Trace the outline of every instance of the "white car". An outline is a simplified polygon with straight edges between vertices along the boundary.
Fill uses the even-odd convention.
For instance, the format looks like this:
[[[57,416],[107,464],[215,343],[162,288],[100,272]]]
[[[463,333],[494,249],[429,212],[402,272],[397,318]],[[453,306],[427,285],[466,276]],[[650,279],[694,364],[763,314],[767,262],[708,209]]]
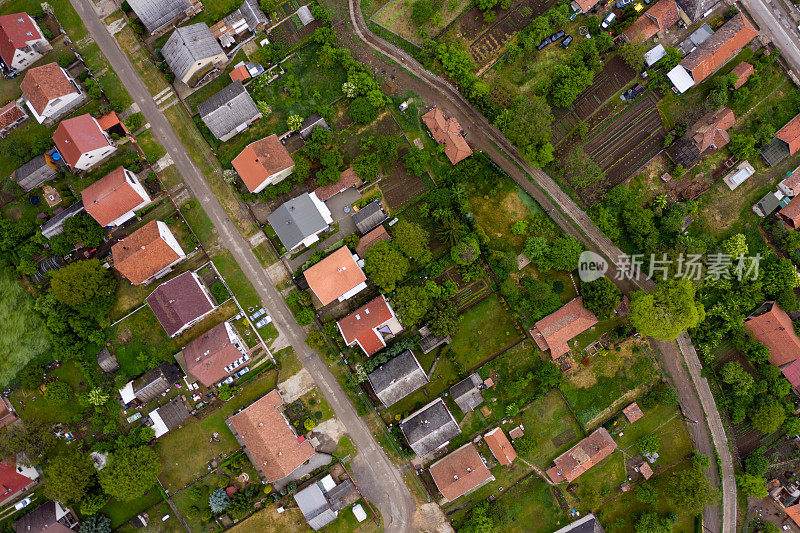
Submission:
[[[222,381],[222,384],[224,384],[228,385],[234,382],[234,377],[232,376],[230,376],[228,377]]]
[[[612,12],[611,12],[604,18],[601,24],[601,28],[605,29],[609,27],[613,22],[616,18],[616,14]]]
[[[31,504],[32,500],[30,497],[27,497],[23,499],[14,504],[14,508],[18,511],[21,510]]]

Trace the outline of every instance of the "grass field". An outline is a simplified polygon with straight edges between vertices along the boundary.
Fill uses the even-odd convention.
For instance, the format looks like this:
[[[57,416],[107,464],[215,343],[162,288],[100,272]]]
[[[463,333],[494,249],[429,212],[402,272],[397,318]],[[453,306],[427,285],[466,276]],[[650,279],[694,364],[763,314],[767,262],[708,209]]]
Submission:
[[[121,527],[141,513],[157,505],[164,500],[156,485],[150,489],[142,496],[134,500],[125,502],[114,500],[109,501],[99,512],[106,515],[111,519],[111,527],[116,528]],[[160,523],[161,515],[151,514],[151,518]],[[176,523],[178,519],[173,519]]]
[[[513,234],[511,228],[514,222],[526,219],[532,212],[523,200],[523,196],[527,196],[525,192],[520,191],[508,180],[504,180],[500,190],[481,196],[473,192],[470,196],[469,201],[473,213],[477,222],[486,232],[491,239],[500,239],[505,243],[510,245],[515,252],[522,253],[526,236]],[[537,204],[532,204],[538,208]]]
[[[233,292],[240,304],[247,313],[251,313],[262,306],[261,300],[252,285],[242,272],[238,265],[229,252],[226,251],[214,257],[212,261],[226,281],[228,285]]]
[[[532,404],[522,413],[521,422],[526,429],[526,437],[535,440],[535,451],[524,457],[543,469],[549,467],[554,459],[573,445],[584,436],[582,429],[557,390],[551,390],[545,397]]]
[[[13,405],[22,419],[33,418],[54,424],[58,422],[72,424],[81,422],[88,409],[73,399],[65,404],[56,404],[50,401],[38,390],[28,392],[18,387],[10,398]],[[67,383],[72,389],[75,395],[87,392],[89,388],[82,370],[73,362],[64,362],[61,367],[55,369],[48,373],[48,377]]]
[[[503,307],[503,303],[495,296],[491,296],[470,308],[459,317],[459,329],[452,339],[451,347],[460,363],[468,370],[505,347],[520,339],[521,335],[511,314]]]
[[[466,0],[440,1],[438,10],[421,27],[417,27],[411,19],[413,3],[405,0],[393,0],[372,17],[375,22],[415,44],[421,46],[426,38],[433,38],[443,29],[460,15],[462,11],[471,7],[472,3]]]
[[[500,517],[498,523],[500,531],[511,533],[551,533],[566,524],[566,514],[561,511],[556,502],[547,483],[536,475],[532,475],[509,490],[492,504],[496,510],[495,515]]]

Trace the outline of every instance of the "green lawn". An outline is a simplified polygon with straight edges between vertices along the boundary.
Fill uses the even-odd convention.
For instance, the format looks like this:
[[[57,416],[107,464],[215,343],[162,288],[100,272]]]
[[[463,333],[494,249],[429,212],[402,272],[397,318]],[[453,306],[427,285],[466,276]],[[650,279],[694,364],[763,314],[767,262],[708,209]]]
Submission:
[[[493,515],[498,517],[498,525],[500,531],[511,533],[551,533],[566,524],[566,515],[559,508],[548,484],[536,475],[532,475],[509,490],[491,504]]]
[[[140,529],[129,524],[114,530],[119,533],[137,533],[141,532],[152,533],[173,533],[177,531],[181,531],[181,525],[179,520],[166,502],[163,502],[148,510],[147,511],[151,521],[146,529]],[[163,518],[169,515],[169,519],[164,522]]]
[[[535,440],[536,444],[533,452],[524,457],[544,470],[549,467],[554,459],[567,450],[583,437],[583,431],[565,403],[559,391],[551,390],[545,397],[528,406],[521,415],[521,420],[515,419],[512,423],[507,425],[506,429],[510,429],[520,422],[524,425],[526,438]]]
[[[196,199],[192,199],[180,208],[184,217],[204,247],[208,248],[216,243],[217,238],[216,229]],[[174,169],[174,165],[167,168],[167,170]],[[180,179],[179,175],[176,179]],[[176,176],[178,171],[175,171]]]
[[[145,154],[145,158],[149,161],[153,161],[154,162],[166,154],[166,150],[155,140],[151,130],[148,129],[137,136],[137,142]]]
[[[111,528],[117,528],[124,525],[141,513],[163,501],[163,497],[157,486],[155,486],[148,490],[146,494],[134,500],[125,502],[111,499],[99,512],[106,515],[111,519]],[[160,521],[160,516],[152,516],[150,517]]]
[[[262,306],[261,300],[252,285],[242,272],[238,265],[229,252],[226,251],[213,257],[212,261],[219,271],[243,308],[249,314]]]
[[[45,395],[38,390],[29,392],[17,387],[9,398],[22,419],[31,418],[52,423],[58,423],[75,424],[81,422],[88,409],[75,400],[62,404],[56,404],[48,400]],[[81,370],[74,362],[65,362],[61,366],[48,373],[48,377],[63,381],[70,385],[76,395],[88,391],[89,387]]]
[[[273,355],[277,363],[277,368],[279,369],[281,381],[284,381],[298,372],[302,369],[302,365],[299,359],[294,352],[293,348],[290,346],[273,353]]]
[[[517,341],[522,336],[511,314],[504,308],[504,304],[495,296],[491,296],[470,308],[461,315],[458,320],[459,328],[450,346],[454,351],[459,362],[467,369],[475,367],[482,361],[496,353],[503,348]]]
[[[336,520],[326,526],[321,530],[327,533],[350,533],[355,532],[366,533],[382,531],[382,529],[379,525],[379,520],[372,519],[371,511],[364,500],[360,499],[356,503],[341,510]],[[361,504],[370,519],[360,524],[356,519],[351,509],[357,504]]]
[[[618,486],[626,480],[626,474],[624,464],[623,455],[619,450],[615,450],[610,456],[591,468],[570,484],[577,486],[574,494],[564,491],[565,496],[570,504],[586,512],[595,509],[604,500],[618,492]]]

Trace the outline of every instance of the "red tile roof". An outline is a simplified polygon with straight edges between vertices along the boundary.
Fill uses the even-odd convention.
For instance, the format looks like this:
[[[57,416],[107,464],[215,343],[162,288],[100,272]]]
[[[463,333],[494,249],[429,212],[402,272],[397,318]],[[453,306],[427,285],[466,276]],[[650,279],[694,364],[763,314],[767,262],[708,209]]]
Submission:
[[[723,147],[731,140],[727,131],[735,122],[735,117],[733,111],[725,106],[719,110],[708,113],[692,126],[691,133],[692,139],[701,154],[712,146],[718,149]]]
[[[228,372],[225,368],[244,356],[230,341],[225,321],[217,325],[185,346],[182,350],[187,371],[204,385],[208,387],[230,375],[235,369]]]
[[[639,472],[641,473],[645,480],[648,480],[653,475],[653,471],[648,462],[644,461],[640,466],[639,464]]]
[[[796,196],[790,201],[790,203],[780,210],[778,214],[792,229],[796,229],[800,228],[800,197]]]
[[[320,187],[319,187],[314,191],[319,200],[324,202],[326,201],[335,195],[351,187],[358,187],[363,183],[360,179],[353,168],[351,167],[342,172],[336,183]]]
[[[495,479],[485,465],[473,443],[468,443],[431,465],[429,471],[439,491],[448,501],[452,501],[489,481]]]
[[[76,87],[60,66],[55,62],[32,68],[28,70],[20,86],[22,92],[25,98],[39,114],[43,112],[48,103],[55,98],[60,98],[77,92]]]
[[[584,308],[582,304],[582,297],[574,299],[557,311],[538,321],[530,332],[540,349],[545,350],[550,350],[552,358],[556,359],[569,351],[568,341],[589,328],[599,321],[594,314]]]
[[[19,120],[27,116],[24,110],[19,107],[16,101],[11,101],[0,109],[0,130],[2,130]]]
[[[85,210],[102,226],[107,226],[115,220],[141,204],[144,200],[127,179],[124,167],[120,166],[99,180],[90,185],[81,192]]]
[[[421,117],[423,121],[431,132],[432,135],[437,142],[445,145],[445,153],[450,161],[454,165],[472,154],[472,151],[464,138],[461,134],[462,129],[458,121],[454,118],[446,119],[439,108],[433,108]]]
[[[800,389],[800,359],[798,359],[782,369],[782,372],[784,376],[791,384],[795,389]]]
[[[246,65],[240,65],[240,66],[232,70],[229,75],[233,82],[239,81],[243,82],[251,78],[249,71]]]
[[[316,453],[308,440],[298,438],[282,413],[283,402],[277,390],[273,390],[240,412],[230,417],[227,421],[244,444],[256,468],[271,482],[284,478],[311,458]]]
[[[796,525],[800,526],[800,503],[784,509],[787,515]]]
[[[60,122],[53,136],[54,143],[58,151],[67,163],[73,168],[82,155],[95,149],[111,146],[95,119],[89,113]]]
[[[196,274],[187,271],[160,285],[145,299],[167,334],[171,337],[187,325],[213,310],[214,306]]]
[[[167,243],[160,235],[158,221],[153,220],[112,246],[112,255],[115,268],[134,285],[138,285],[144,282],[179,259],[180,257]]]
[[[601,427],[563,454],[554,460],[555,465],[547,470],[547,475],[556,483],[563,481],[572,482],[582,474],[607,457],[618,447],[606,429]]]
[[[97,119],[99,125],[103,131],[107,131],[116,125],[120,125],[127,130],[123,122],[119,118],[115,111],[112,110],[108,113]]]
[[[16,461],[12,458],[0,461],[0,502],[2,502],[23,490],[35,481],[17,472],[16,467]]]
[[[794,155],[800,148],[800,114],[798,114],[776,133],[776,137],[782,140],[788,144],[790,152],[790,155]]]
[[[679,21],[679,14],[677,5],[674,0],[660,0],[643,14],[627,29],[623,33],[629,41],[646,40],[660,31],[664,31]]]
[[[18,418],[11,410],[10,404],[8,402],[5,398],[0,397],[0,428],[4,427],[18,420]]]
[[[599,0],[576,0],[581,9],[582,13],[587,13],[597,4]]]
[[[0,56],[8,66],[11,64],[16,50],[26,46],[26,42],[43,38],[32,18],[25,12],[0,16]]]
[[[289,153],[275,134],[249,144],[242,151],[231,163],[245,184],[251,192],[255,191],[263,182],[273,175],[292,167],[294,163]]]
[[[310,288],[323,305],[327,305],[367,280],[364,273],[354,260],[350,251],[347,247],[343,246],[316,264],[307,269],[304,274]]]
[[[733,86],[734,90],[739,88],[746,83],[749,78],[754,72],[754,68],[752,64],[743,61],[736,66],[731,72],[737,76],[737,80]]]
[[[517,453],[501,428],[496,427],[484,435],[484,439],[489,447],[492,453],[501,465],[511,465],[517,457]]]
[[[699,83],[726,62],[759,34],[741,11],[727,22],[710,37],[682,60],[681,65],[690,72],[695,84]]]
[[[524,429],[520,426],[518,426],[514,428],[509,432],[509,436],[513,439],[515,439],[520,438],[524,436]]]
[[[390,241],[391,237],[383,225],[379,225],[378,227],[361,237],[356,248],[356,253],[359,257],[364,258],[367,252],[376,244],[383,241]]]
[[[381,295],[356,310],[337,322],[340,331],[347,345],[357,343],[368,356],[373,354],[386,346],[382,335],[375,330],[390,320],[395,316],[385,296]]]
[[[793,324],[787,313],[775,302],[766,302],[758,310],[745,321],[744,325],[756,340],[767,346],[770,353],[770,362],[776,366],[781,367],[800,358],[800,339],[794,331]]]
[[[644,415],[637,403],[633,402],[622,410],[623,413],[629,422],[631,423],[635,422],[643,417]]]

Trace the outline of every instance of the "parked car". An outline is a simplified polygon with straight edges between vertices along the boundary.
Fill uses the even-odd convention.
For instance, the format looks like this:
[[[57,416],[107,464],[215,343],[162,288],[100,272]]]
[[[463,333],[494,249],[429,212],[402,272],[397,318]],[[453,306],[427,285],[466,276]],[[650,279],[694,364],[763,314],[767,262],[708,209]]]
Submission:
[[[616,17],[615,13],[611,12],[605,17],[601,23],[601,28],[605,29],[609,27],[614,21]]]
[[[14,508],[18,511],[21,510],[31,504],[32,500],[30,497],[27,497],[23,499],[14,504]]]
[[[551,41],[551,42],[555,42],[559,40],[565,36],[565,31],[563,30],[559,30],[550,37]]]
[[[230,376],[220,382],[223,384],[229,385],[233,383],[235,378],[232,376]]]
[[[632,1],[634,0],[617,0],[615,4],[615,5],[618,9],[622,9],[627,6],[634,2]]]
[[[574,12],[570,15],[569,20],[572,21],[578,16],[578,12]]]
[[[256,328],[260,329],[272,322],[272,320],[270,316],[266,316],[255,324]]]
[[[565,49],[569,47],[569,46],[573,40],[573,37],[571,36],[567,36],[562,42],[560,46]]]
[[[245,367],[235,373],[231,376],[235,379],[238,379],[243,376],[250,371],[250,370],[249,366],[245,366]]]
[[[548,37],[543,40],[542,41],[537,47],[538,50],[542,50],[544,48],[552,42],[550,37]]]
[[[253,321],[255,320],[266,313],[266,310],[262,307],[254,313],[250,315],[250,320]]]

